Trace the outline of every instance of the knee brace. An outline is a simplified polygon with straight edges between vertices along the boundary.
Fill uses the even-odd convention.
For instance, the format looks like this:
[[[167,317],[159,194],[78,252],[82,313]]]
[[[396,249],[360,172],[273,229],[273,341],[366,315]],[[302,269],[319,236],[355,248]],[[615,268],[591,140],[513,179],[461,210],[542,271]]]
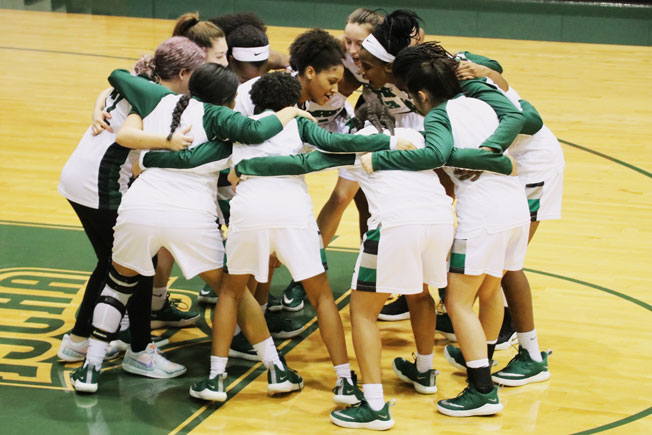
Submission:
[[[93,316],[93,330],[90,335],[98,340],[109,341],[118,329],[122,318],[126,310],[126,306],[134,291],[138,283],[140,276],[127,277],[118,273],[113,266],[111,266],[107,282],[97,301]]]

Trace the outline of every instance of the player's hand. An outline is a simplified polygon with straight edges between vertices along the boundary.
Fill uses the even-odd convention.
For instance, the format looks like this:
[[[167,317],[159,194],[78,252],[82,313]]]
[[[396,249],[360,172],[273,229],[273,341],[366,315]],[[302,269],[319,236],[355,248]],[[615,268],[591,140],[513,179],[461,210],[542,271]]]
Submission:
[[[410,141],[406,139],[401,137],[397,137],[397,142],[396,149],[399,150],[414,150],[418,148]]]
[[[477,171],[462,169],[458,168],[454,170],[454,175],[460,180],[465,180],[469,179],[473,182],[478,180],[480,177],[482,173],[482,171]]]
[[[182,150],[186,148],[192,144],[193,140],[193,136],[185,135],[190,131],[192,127],[190,124],[189,126],[179,129],[175,130],[171,138],[167,143],[167,149],[174,151]]]
[[[487,77],[486,67],[469,61],[460,61],[458,65],[457,72],[457,76],[458,80],[465,80],[472,79],[480,77]]]
[[[369,174],[373,173],[374,171],[372,163],[372,154],[370,153],[365,153],[360,156],[360,161],[362,166],[365,171]]]
[[[241,181],[240,177],[238,177],[237,172],[236,174],[235,168],[232,167],[227,177],[227,180],[231,183],[233,192],[235,192],[237,184]]]
[[[110,125],[106,120],[111,118],[111,114],[104,110],[96,110],[93,114],[92,119],[91,132],[93,136],[99,135],[102,131],[106,130],[113,133],[114,131]]]

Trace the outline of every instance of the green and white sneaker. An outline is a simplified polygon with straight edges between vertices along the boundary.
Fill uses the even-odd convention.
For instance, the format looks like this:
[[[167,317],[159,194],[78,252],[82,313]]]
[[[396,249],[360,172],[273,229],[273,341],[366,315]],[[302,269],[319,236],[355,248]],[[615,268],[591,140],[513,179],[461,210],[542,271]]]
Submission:
[[[281,315],[266,314],[265,318],[271,335],[273,338],[282,339],[292,338],[298,336],[303,330],[305,326],[305,323],[297,319]]]
[[[225,372],[215,376],[214,378],[206,378],[192,385],[189,390],[190,396],[203,400],[224,402],[228,398],[225,389],[225,382],[227,378],[227,373]]]
[[[184,311],[179,309],[180,301],[179,299],[170,299],[169,295],[168,295],[163,307],[159,310],[151,312],[151,328],[155,329],[171,327],[184,327],[194,325],[200,317],[199,313],[192,311]]]
[[[275,366],[275,365],[268,369],[267,377],[268,379],[268,394],[285,393],[300,390],[303,388],[303,379],[296,371],[288,367],[283,357],[280,358],[283,365],[282,369]]]
[[[369,405],[367,401],[363,399],[359,404],[350,407],[343,410],[337,410],[330,412],[331,422],[340,427],[353,428],[361,428],[375,430],[388,430],[394,426],[394,422],[389,411],[389,407],[391,406],[391,402],[386,402],[383,408],[377,411],[373,410]]]
[[[261,361],[257,353],[253,347],[248,341],[242,332],[241,332],[233,337],[229,351],[228,357],[244,359],[250,361]]]
[[[75,362],[82,361],[85,359],[88,347],[88,339],[81,342],[76,342],[72,341],[69,334],[64,334],[59,348],[57,354],[58,358],[66,362]],[[111,360],[117,358],[121,351],[110,343],[106,351],[104,360]]]
[[[76,392],[93,393],[97,392],[100,373],[100,369],[85,361],[84,364],[75,370],[70,374],[70,379],[72,385]]]
[[[407,383],[411,383],[419,394],[433,394],[437,392],[436,381],[436,377],[439,373],[436,369],[431,369],[424,372],[418,372],[416,365],[416,361],[410,362],[403,358],[395,358],[393,362],[393,370],[399,379]]]
[[[145,350],[138,352],[133,352],[130,347],[126,352],[122,364],[123,370],[130,373],[148,377],[161,379],[174,378],[180,376],[186,372],[186,367],[182,365],[169,361],[164,356],[159,353],[158,349],[154,343],[150,343]]]
[[[304,306],[304,299],[306,295],[305,291],[301,283],[299,283],[292,281],[284,290],[283,294],[282,303],[282,309],[289,311],[297,311],[301,310]]]
[[[450,416],[457,417],[463,417],[481,415],[492,415],[498,413],[503,409],[503,405],[499,401],[497,393],[498,389],[495,385],[491,392],[485,394],[478,392],[470,383],[456,398],[437,401],[437,408],[440,413]]]
[[[282,304],[281,299],[280,299],[270,294],[268,296],[267,310],[271,312],[276,312],[284,310]]]
[[[198,303],[203,304],[211,304],[213,305],[217,303],[218,297],[212,288],[207,284],[199,291],[197,299]]]
[[[455,346],[451,345],[446,345],[444,350],[444,354],[445,358],[449,363],[451,365],[457,369],[461,371],[466,371],[467,368],[465,362],[461,349]]]
[[[492,375],[492,381],[498,384],[508,386],[518,386],[525,385],[530,383],[546,381],[550,378],[547,359],[550,351],[546,352],[541,352],[542,362],[536,362],[530,356],[527,350],[519,345],[519,351],[512,359],[505,368]]]
[[[334,402],[339,405],[353,405],[359,403],[364,397],[357,385],[357,377],[355,372],[351,371],[351,381],[342,377],[338,378],[336,385],[333,389],[334,397]]]

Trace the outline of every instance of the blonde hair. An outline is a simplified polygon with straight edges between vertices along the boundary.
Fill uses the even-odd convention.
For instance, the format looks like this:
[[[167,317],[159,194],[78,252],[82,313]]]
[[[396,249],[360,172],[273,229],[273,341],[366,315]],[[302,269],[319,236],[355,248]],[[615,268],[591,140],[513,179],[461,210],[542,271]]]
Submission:
[[[203,48],[208,48],[212,46],[215,39],[225,38],[225,33],[216,25],[209,21],[200,21],[198,13],[191,13],[182,14],[177,20],[172,36],[184,36]]]

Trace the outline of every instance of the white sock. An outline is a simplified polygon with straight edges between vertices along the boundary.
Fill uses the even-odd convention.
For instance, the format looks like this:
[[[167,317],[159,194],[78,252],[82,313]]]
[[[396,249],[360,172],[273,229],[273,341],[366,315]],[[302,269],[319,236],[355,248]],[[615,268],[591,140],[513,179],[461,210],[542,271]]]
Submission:
[[[228,358],[226,357],[221,357],[210,355],[210,369],[209,378],[213,378],[219,374],[224,373],[227,364]]]
[[[126,311],[122,318],[120,324],[120,329],[118,330],[123,331],[129,329],[130,324],[129,317],[127,312]]]
[[[542,358],[539,347],[536,333],[536,329],[528,332],[521,333],[517,332],[517,336],[519,343],[522,347],[528,351],[530,358],[537,362],[542,362]]]
[[[266,302],[265,304],[261,304],[260,306],[263,313],[264,315],[266,312],[268,304]]]
[[[86,357],[86,364],[93,364],[97,368],[101,368],[109,343],[104,341],[98,340],[91,337],[89,340],[87,352]]]
[[[363,391],[365,399],[373,410],[377,411],[383,408],[384,404],[385,404],[382,384],[363,384]]]
[[[344,363],[346,364],[342,364],[334,366],[334,369],[336,373],[337,378],[345,378],[349,381],[351,381],[351,372],[350,363]]]
[[[162,309],[165,303],[167,296],[167,287],[165,286],[163,287],[154,287],[152,293],[152,298],[151,307],[152,311],[157,311]]]
[[[467,361],[465,365],[469,368],[476,368],[489,367],[489,362],[488,358],[478,359],[480,360]]]
[[[418,371],[422,373],[432,369],[433,361],[433,353],[426,355],[422,355],[417,352],[416,355],[416,366]]]
[[[263,363],[268,369],[274,366],[278,367],[280,369],[284,369],[283,365],[280,360],[278,353],[271,336],[259,343],[252,345]]]
[[[235,326],[234,334],[233,335],[235,336],[239,334],[240,334],[241,330],[241,329],[237,323]]]

